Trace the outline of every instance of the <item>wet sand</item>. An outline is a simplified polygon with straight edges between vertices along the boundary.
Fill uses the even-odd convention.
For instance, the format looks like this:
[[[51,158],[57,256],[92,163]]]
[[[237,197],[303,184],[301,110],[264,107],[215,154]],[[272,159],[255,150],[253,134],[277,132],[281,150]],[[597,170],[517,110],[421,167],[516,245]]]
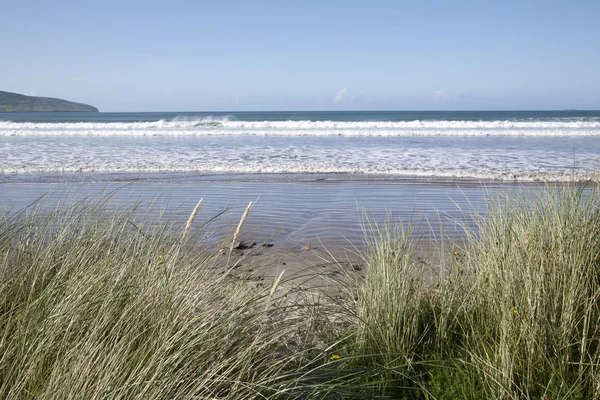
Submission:
[[[314,180],[296,181],[193,179],[151,179],[126,183],[110,181],[88,182],[0,182],[0,213],[19,210],[44,195],[44,207],[52,208],[60,201],[68,203],[85,198],[94,201],[110,195],[109,209],[126,209],[138,203],[140,224],[151,222],[149,216],[161,216],[173,224],[175,230],[181,230],[199,199],[204,199],[194,222],[194,229],[207,222],[205,244],[216,250],[222,240],[230,240],[242,214],[251,200],[254,204],[239,237],[251,248],[234,250],[230,257],[227,251],[219,255],[219,264],[234,277],[263,284],[270,282],[284,270],[286,276],[299,276],[312,286],[320,286],[347,273],[360,279],[366,269],[361,254],[369,230],[367,216],[371,222],[382,225],[389,221],[413,230],[413,236],[421,242],[415,260],[426,268],[434,268],[440,257],[434,245],[443,237],[459,244],[464,237],[464,228],[473,226],[473,213],[485,213],[486,198],[535,190],[539,185],[523,185],[494,183],[400,180]]]
[[[21,209],[44,195],[45,206],[51,208],[59,199],[67,202],[83,198],[96,199],[108,195],[112,196],[109,206],[115,209],[127,208],[138,202],[140,214],[163,216],[176,225],[183,226],[200,197],[204,199],[194,226],[198,226],[225,211],[218,219],[208,225],[216,241],[234,229],[248,203],[252,201],[254,205],[244,227],[244,236],[255,242],[271,242],[278,247],[299,248],[307,244],[337,249],[351,245],[360,247],[364,237],[364,226],[368,224],[366,217],[379,225],[389,221],[412,227],[414,236],[427,240],[442,238],[459,239],[464,236],[464,226],[472,226],[473,212],[485,213],[487,197],[536,189],[537,185],[521,185],[492,183],[401,180],[382,181],[355,180],[269,181],[221,180],[163,181],[135,181],[128,183],[114,182],[0,183],[0,212]]]
[[[290,289],[304,288],[336,298],[350,295],[347,289],[362,284],[368,269],[367,256],[363,250],[352,246],[329,246],[324,245],[296,247],[266,246],[262,243],[250,242],[251,248],[233,250],[230,255],[229,249],[222,249],[216,256],[216,269],[233,279],[245,282],[251,286],[271,287],[280,274],[283,278],[280,286]],[[442,270],[461,257],[463,242],[447,243],[443,250],[436,241],[421,241],[415,245],[412,261],[420,270],[425,280],[431,283],[436,282]],[[342,281],[352,284],[336,284]]]

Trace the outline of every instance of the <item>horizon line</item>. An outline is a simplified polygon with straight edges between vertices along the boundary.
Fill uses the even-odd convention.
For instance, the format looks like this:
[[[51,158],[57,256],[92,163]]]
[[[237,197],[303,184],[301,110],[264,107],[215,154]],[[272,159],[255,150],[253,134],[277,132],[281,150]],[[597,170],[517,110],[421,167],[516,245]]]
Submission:
[[[553,112],[600,112],[600,108],[596,109],[571,108],[557,109],[553,108],[551,109],[390,109],[368,110],[364,109],[348,110],[300,110],[296,109],[278,110],[182,110],[172,111],[158,110],[136,111],[102,111],[100,110],[96,113],[284,113],[288,112],[311,113],[329,113],[340,112],[344,113],[361,112],[451,112]],[[58,113],[56,112],[46,112],[49,113]]]

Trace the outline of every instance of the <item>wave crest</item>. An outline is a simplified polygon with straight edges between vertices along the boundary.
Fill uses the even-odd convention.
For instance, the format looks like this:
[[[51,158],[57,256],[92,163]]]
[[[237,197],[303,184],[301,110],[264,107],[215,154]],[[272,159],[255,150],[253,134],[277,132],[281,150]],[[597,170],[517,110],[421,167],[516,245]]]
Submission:
[[[266,136],[377,136],[479,136],[495,135],[552,136],[591,136],[600,135],[600,118],[574,118],[543,120],[458,121],[454,120],[375,121],[323,121],[301,120],[271,121],[247,121],[231,120],[227,117],[183,118],[179,117],[174,119],[143,122],[26,122],[0,121],[0,136],[196,136],[219,135],[230,136],[243,135]]]

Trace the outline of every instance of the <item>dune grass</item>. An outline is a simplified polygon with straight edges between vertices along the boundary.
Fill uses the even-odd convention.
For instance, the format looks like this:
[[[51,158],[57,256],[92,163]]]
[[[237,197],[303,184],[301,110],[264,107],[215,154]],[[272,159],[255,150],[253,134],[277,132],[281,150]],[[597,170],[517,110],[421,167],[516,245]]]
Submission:
[[[402,225],[370,226],[363,253],[367,268],[364,281],[351,276],[331,283],[347,293],[340,298],[300,287],[284,274],[268,286],[235,279],[215,261],[219,254],[202,245],[202,229],[191,226],[192,216],[185,228],[153,222],[135,210],[109,212],[103,203],[82,202],[48,212],[33,206],[21,212],[5,216],[0,223],[0,399],[250,399],[369,398],[600,399],[600,218],[597,186],[581,189],[552,187],[533,195],[490,201],[488,211],[460,245],[439,242],[439,263],[427,269],[412,256],[418,243]]]
[[[203,251],[159,224],[145,225],[135,219],[134,212],[105,214],[101,208],[82,204],[45,216],[33,209],[4,220],[0,233],[0,399],[55,399],[108,398],[112,399],[243,398],[286,397],[303,380],[300,366],[311,367],[315,356],[304,349],[292,348],[289,343],[313,319],[301,303],[284,309],[275,293],[269,294],[269,288],[252,288],[231,278],[214,264],[214,254]]]
[[[526,197],[511,195],[502,200],[490,201],[488,213],[479,217],[476,231],[467,232],[467,239],[460,250],[440,250],[454,253],[451,262],[440,262],[436,281],[424,279],[424,270],[410,259],[412,239],[403,231],[391,236],[389,228],[375,230],[380,233],[367,247],[368,271],[364,285],[360,286],[356,344],[359,353],[373,354],[371,363],[381,369],[381,392],[397,398],[481,398],[600,399],[600,215],[597,188],[558,188],[554,187]]]

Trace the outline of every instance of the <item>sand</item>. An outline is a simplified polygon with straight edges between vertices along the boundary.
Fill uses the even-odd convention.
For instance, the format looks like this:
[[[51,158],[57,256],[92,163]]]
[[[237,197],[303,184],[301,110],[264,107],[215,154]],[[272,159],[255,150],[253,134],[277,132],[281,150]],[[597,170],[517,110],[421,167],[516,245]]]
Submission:
[[[48,209],[84,198],[96,201],[104,196],[110,196],[109,209],[129,208],[136,204],[138,208],[136,225],[150,229],[153,223],[168,222],[175,231],[183,229],[190,214],[200,198],[204,199],[191,229],[207,248],[217,251],[220,243],[231,239],[240,217],[251,200],[254,204],[244,225],[239,239],[247,244],[256,244],[246,249],[237,249],[229,256],[228,250],[217,253],[219,266],[233,277],[267,285],[285,270],[285,277],[298,276],[312,286],[326,285],[330,280],[350,276],[360,280],[365,272],[365,263],[362,257],[364,240],[368,237],[369,223],[383,225],[390,222],[411,231],[419,246],[414,261],[435,271],[440,252],[435,248],[441,238],[458,243],[464,238],[464,229],[473,226],[473,213],[485,213],[486,198],[506,193],[535,190],[538,185],[519,185],[490,182],[460,182],[405,180],[370,180],[344,179],[295,181],[291,180],[206,179],[191,176],[186,179],[171,180],[139,177],[126,183],[110,181],[66,182],[0,182],[0,213],[13,212],[27,206],[41,196],[45,196],[43,204]],[[449,248],[446,252],[449,258],[454,250]]]
[[[103,196],[112,196],[108,206],[117,209],[139,204],[139,214],[149,223],[148,216],[157,218],[162,215],[171,222],[182,227],[200,198],[204,200],[195,221],[195,228],[206,222],[211,221],[206,228],[218,240],[235,227],[248,203],[253,200],[254,206],[244,226],[244,233],[251,235],[253,241],[269,241],[288,247],[321,242],[330,247],[343,247],[351,243],[356,245],[362,241],[367,217],[380,225],[387,220],[413,227],[415,235],[428,240],[442,237],[459,238],[464,236],[463,225],[472,226],[472,212],[485,212],[485,198],[501,193],[535,189],[537,185],[519,185],[488,182],[467,182],[403,180],[322,180],[302,181],[270,180],[211,180],[190,176],[189,179],[164,180],[137,178],[126,183],[110,181],[86,182],[0,182],[0,210],[19,210],[45,194],[46,207],[51,208],[59,199],[67,203],[75,199],[88,198],[94,201]],[[210,221],[224,211],[217,220]]]

